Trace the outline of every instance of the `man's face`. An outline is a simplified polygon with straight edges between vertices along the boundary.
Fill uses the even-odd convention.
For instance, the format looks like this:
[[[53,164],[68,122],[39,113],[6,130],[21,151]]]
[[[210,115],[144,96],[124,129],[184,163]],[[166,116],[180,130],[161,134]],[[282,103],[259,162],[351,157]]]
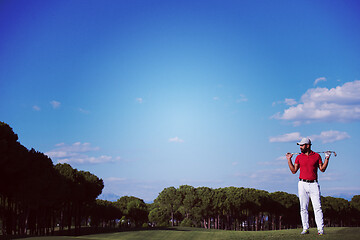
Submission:
[[[303,144],[305,145],[300,145],[300,149],[302,153],[308,153],[310,150],[310,145],[308,144]]]

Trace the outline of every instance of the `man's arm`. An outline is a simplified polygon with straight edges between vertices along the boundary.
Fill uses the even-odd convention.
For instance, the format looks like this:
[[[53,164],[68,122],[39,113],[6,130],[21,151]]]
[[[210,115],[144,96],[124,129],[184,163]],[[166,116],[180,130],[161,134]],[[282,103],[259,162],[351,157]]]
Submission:
[[[320,162],[319,165],[319,169],[321,172],[325,172],[326,169],[328,165],[330,156],[331,153],[325,153],[325,158],[324,163]]]
[[[292,162],[291,157],[292,159],[293,154],[289,153],[287,153],[286,155],[286,159],[287,158],[290,171],[294,174],[298,171],[299,167],[299,165],[297,164],[294,165]]]

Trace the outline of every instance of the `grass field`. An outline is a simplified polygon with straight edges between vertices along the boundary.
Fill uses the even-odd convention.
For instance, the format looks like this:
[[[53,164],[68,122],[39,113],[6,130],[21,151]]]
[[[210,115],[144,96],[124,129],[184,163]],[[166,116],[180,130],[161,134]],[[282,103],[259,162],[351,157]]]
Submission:
[[[360,228],[326,228],[324,236],[317,236],[317,229],[310,229],[310,234],[306,235],[300,235],[301,229],[282,230],[274,231],[245,232],[239,231],[210,230],[194,228],[188,228],[174,227],[176,228],[171,228],[159,230],[150,230],[128,231],[112,233],[89,235],[74,237],[66,236],[42,237],[26,238],[33,240],[99,240],[101,239],[110,240],[184,240],[259,240],[269,239],[284,240],[300,239],[304,240],[315,239],[342,240],[360,240]]]

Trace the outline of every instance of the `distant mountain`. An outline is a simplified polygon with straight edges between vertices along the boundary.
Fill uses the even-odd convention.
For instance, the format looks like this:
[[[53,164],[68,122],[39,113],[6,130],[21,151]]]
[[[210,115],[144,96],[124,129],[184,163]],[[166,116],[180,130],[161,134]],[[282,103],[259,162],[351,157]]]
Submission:
[[[337,198],[342,198],[347,200],[350,201],[351,201],[351,200],[354,195],[350,194],[336,194],[331,196]]]
[[[98,196],[98,199],[104,200],[111,201],[113,202],[118,200],[119,198],[120,200],[120,196],[117,195],[113,193],[102,193],[102,194]]]
[[[105,200],[109,201],[114,202],[121,198],[121,197],[113,193],[101,193],[103,194],[99,195],[97,199]],[[147,204],[151,204],[155,201],[153,200],[151,201],[144,202]]]

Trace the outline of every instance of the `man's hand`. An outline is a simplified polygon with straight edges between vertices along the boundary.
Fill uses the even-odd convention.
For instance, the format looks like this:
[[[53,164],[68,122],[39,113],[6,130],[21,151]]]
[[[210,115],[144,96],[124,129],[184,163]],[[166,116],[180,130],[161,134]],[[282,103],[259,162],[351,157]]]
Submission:
[[[299,164],[295,164],[295,165],[293,164],[291,159],[293,155],[292,153],[288,153],[287,152],[286,157],[288,161],[288,165],[290,170],[294,175],[298,170],[299,168]]]
[[[319,168],[321,172],[325,172],[325,171],[327,168],[329,161],[330,156],[332,152],[330,151],[326,151],[325,154],[325,159],[324,163],[320,163],[319,166]]]

